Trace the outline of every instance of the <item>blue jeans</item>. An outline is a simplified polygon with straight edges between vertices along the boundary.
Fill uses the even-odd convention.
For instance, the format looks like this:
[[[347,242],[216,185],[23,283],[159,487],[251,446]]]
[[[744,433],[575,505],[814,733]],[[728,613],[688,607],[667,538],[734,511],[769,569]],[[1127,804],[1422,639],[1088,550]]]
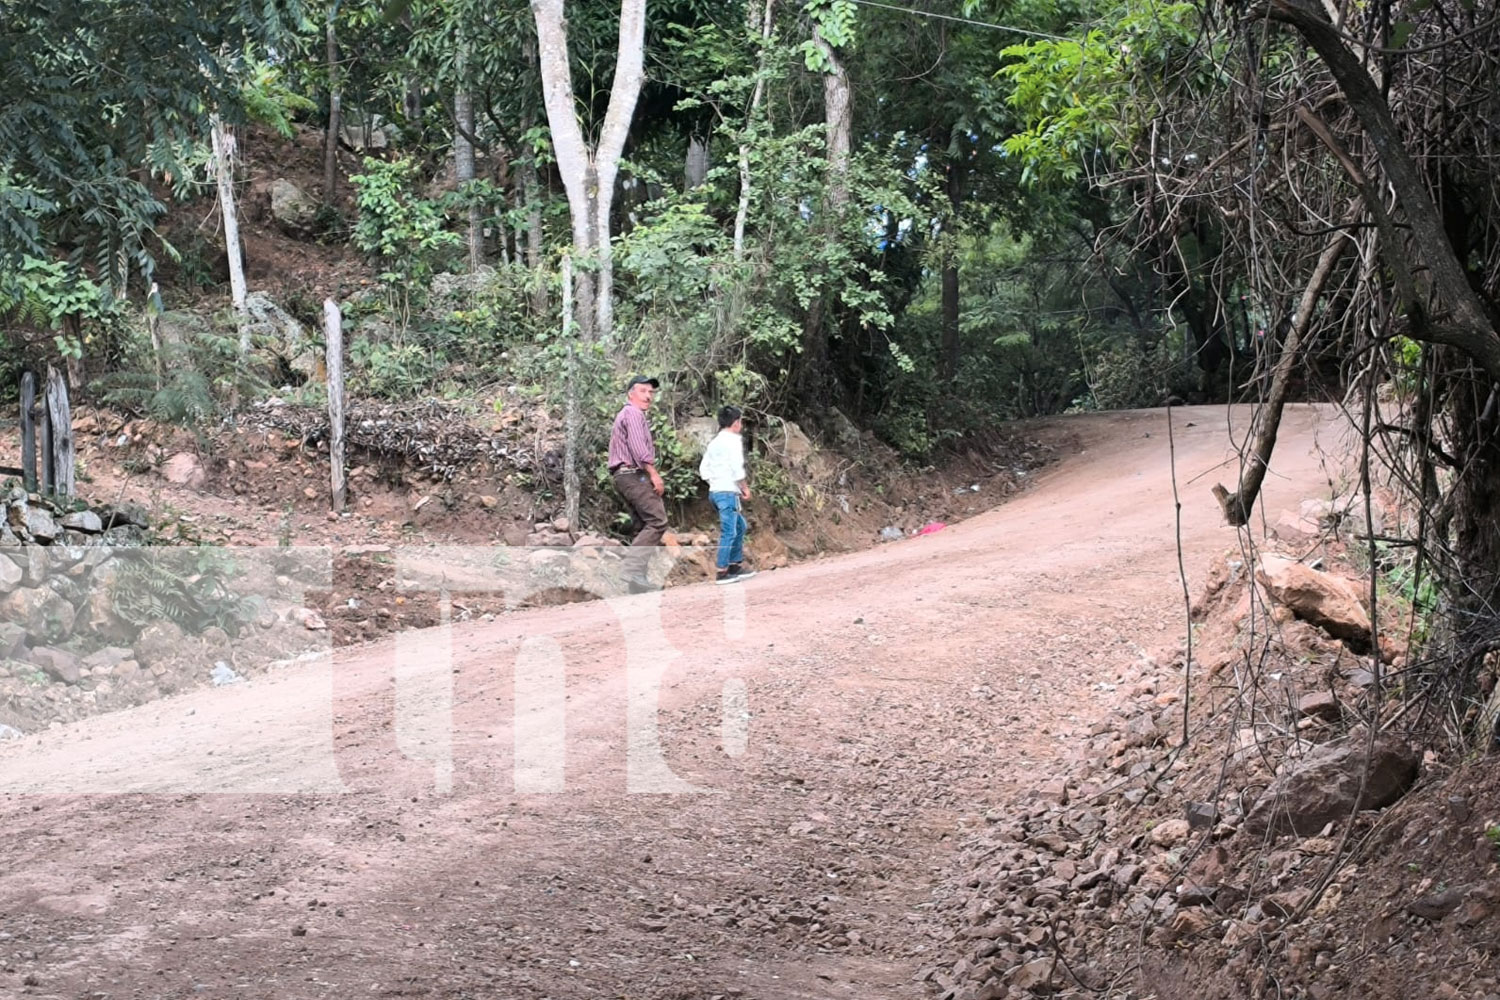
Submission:
[[[740,498],[738,493],[727,491],[710,493],[710,498],[717,508],[720,516],[721,532],[717,553],[716,565],[718,569],[726,569],[730,564],[739,563],[743,560],[743,545],[747,527],[747,523],[740,510]]]

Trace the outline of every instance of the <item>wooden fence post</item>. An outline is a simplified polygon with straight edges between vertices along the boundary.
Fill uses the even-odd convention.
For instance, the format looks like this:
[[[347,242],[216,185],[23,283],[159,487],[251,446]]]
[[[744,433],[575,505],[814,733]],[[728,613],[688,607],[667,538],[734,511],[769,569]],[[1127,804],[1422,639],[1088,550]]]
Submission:
[[[35,418],[35,407],[37,392],[35,373],[26,370],[21,377],[21,414],[20,418],[21,438],[21,463],[23,486],[29,492],[36,492],[38,488],[37,461],[36,454],[37,448]]]
[[[66,383],[61,373],[49,364],[48,371],[46,401],[47,418],[46,422],[48,443],[47,466],[51,474],[51,492],[60,497],[72,497],[75,490],[75,456],[69,404]]]
[[[342,365],[343,346],[342,341],[341,313],[337,305],[330,299],[324,302],[325,339],[328,405],[330,422],[331,510],[342,513],[347,499],[347,486],[345,462],[344,413],[344,383]]]

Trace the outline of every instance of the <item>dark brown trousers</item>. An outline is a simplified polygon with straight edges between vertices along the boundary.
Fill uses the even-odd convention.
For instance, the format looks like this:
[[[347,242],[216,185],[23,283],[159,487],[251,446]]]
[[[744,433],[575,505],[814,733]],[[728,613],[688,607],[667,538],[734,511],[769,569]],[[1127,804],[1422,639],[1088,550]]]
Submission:
[[[632,515],[634,535],[631,546],[655,546],[660,545],[668,525],[663,498],[655,493],[648,475],[644,472],[623,470],[613,474],[614,484],[629,506]]]

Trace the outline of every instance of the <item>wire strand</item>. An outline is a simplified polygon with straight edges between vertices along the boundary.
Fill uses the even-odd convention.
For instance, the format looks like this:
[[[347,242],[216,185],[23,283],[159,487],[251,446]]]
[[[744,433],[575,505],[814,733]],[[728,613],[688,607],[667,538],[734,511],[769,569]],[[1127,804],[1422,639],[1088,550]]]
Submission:
[[[859,5],[884,9],[919,16],[938,19],[996,30],[1005,31],[1024,36],[1057,41],[1077,41],[1064,36],[983,21],[952,15],[906,7],[870,0],[849,0]]]

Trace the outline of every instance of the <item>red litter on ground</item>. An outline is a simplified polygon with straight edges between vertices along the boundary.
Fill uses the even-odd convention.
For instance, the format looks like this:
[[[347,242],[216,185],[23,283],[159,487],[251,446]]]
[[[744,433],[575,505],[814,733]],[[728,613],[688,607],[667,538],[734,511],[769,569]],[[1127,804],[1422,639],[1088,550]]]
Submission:
[[[921,536],[933,534],[944,529],[947,525],[942,522],[933,521],[926,524],[916,532],[916,536]]]

